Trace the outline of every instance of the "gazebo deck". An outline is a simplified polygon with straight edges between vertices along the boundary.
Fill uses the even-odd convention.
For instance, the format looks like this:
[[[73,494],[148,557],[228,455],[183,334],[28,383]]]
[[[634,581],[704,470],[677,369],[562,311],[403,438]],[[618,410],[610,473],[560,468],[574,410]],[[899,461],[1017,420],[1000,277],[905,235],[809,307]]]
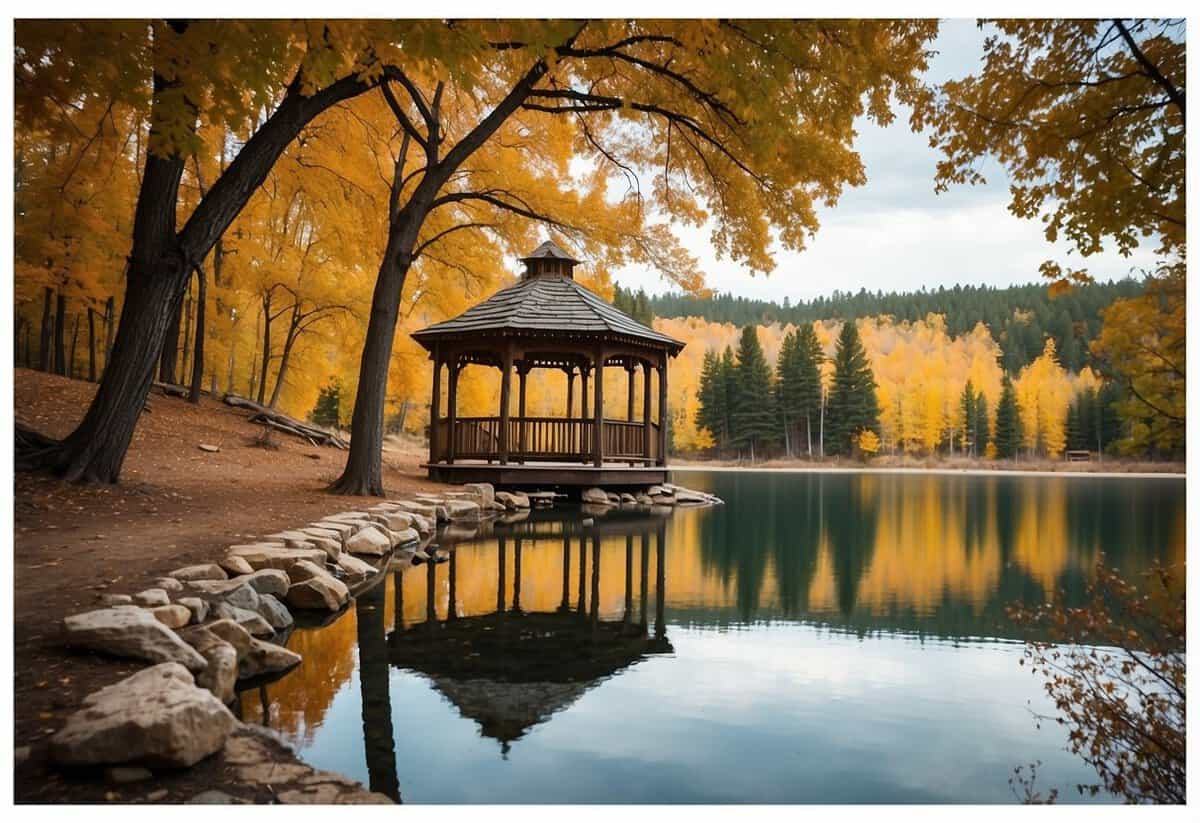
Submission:
[[[534,462],[500,464],[477,460],[464,460],[453,463],[422,463],[433,481],[458,484],[476,482],[488,482],[501,489],[539,489],[595,487],[620,490],[637,488],[667,482],[669,467],[654,465],[633,466],[609,463],[598,467],[590,463]]]

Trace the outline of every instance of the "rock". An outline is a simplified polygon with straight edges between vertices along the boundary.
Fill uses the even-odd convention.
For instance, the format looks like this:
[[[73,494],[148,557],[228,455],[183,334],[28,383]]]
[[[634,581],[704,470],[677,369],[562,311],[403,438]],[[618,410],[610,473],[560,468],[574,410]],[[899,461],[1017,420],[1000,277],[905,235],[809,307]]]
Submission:
[[[247,653],[239,661],[239,677],[246,679],[268,675],[276,675],[288,671],[298,665],[302,660],[302,656],[277,644],[252,639]]]
[[[147,610],[128,607],[117,607],[92,611],[68,617],[64,620],[67,645],[103,652],[119,657],[139,659],[157,663],[170,662],[179,663],[194,671],[201,671],[205,665],[205,660],[168,627]]]
[[[396,500],[392,503],[404,511],[422,516],[431,520],[436,520],[436,510],[435,506],[425,503],[408,500]]]
[[[225,599],[243,608],[256,609],[257,603],[254,594],[272,594],[278,596],[285,594],[290,583],[287,573],[277,569],[265,568],[258,571],[226,581],[199,581],[189,584],[192,590],[214,597]],[[238,591],[246,588],[250,591]]]
[[[287,572],[272,568],[266,568],[257,571],[247,576],[242,579],[256,592],[260,595],[271,595],[277,597],[285,596],[290,584],[290,577]]]
[[[666,506],[668,507],[673,506],[677,502],[675,496],[670,494],[663,494],[659,495],[652,495],[653,504],[659,506]]]
[[[394,531],[401,531],[412,528],[413,523],[413,515],[402,511],[378,511],[372,513],[373,519],[390,529]]]
[[[436,529],[436,524],[434,520],[415,513],[410,513],[413,523],[413,527],[417,529],[420,534],[427,535],[434,533]]]
[[[226,580],[229,576],[218,564],[211,563],[186,566],[168,573],[170,578],[180,581]]]
[[[626,492],[619,495],[620,502],[623,504],[636,504],[637,502],[636,498],[631,494]]]
[[[182,597],[177,600],[178,604],[188,609],[191,616],[190,623],[201,623],[207,618],[209,610],[208,602],[198,597]]]
[[[545,508],[552,507],[556,499],[556,494],[551,491],[539,491],[526,494],[532,505],[541,508]]]
[[[219,447],[215,445],[209,444],[201,443],[196,447],[202,451],[212,453],[216,453],[220,451]]]
[[[228,550],[230,554],[242,557],[255,570],[269,568],[278,569],[286,572],[293,564],[301,560],[306,560],[317,563],[323,563],[328,555],[322,550],[313,548],[309,549],[288,548],[278,544],[260,544],[235,545]]]
[[[144,800],[150,803],[156,803],[166,798],[169,793],[167,789],[163,788],[149,792],[145,797]]]
[[[421,539],[421,535],[416,529],[408,528],[394,533],[395,541],[395,545],[399,547],[405,547],[419,543]]]
[[[228,574],[237,575],[248,574],[254,571],[253,567],[242,557],[233,555],[228,555],[218,563]]]
[[[259,599],[258,613],[277,631],[290,627],[295,623],[292,616],[283,604],[274,596],[270,594],[262,594]]]
[[[168,605],[170,601],[166,591],[160,588],[151,588],[133,595],[132,600],[134,604],[145,607],[154,607],[164,605]]]
[[[154,617],[167,626],[172,629],[180,628],[187,625],[191,621],[192,613],[186,606],[178,604],[169,605],[156,607],[150,610]]]
[[[247,583],[240,583],[233,588],[224,592],[220,596],[223,601],[231,606],[250,611],[256,611],[259,603],[259,595],[255,588]]]
[[[281,789],[276,795],[279,804],[336,805],[393,804],[392,800],[382,793],[371,791],[362,785],[336,773],[324,771],[310,771],[310,773],[294,782],[299,784],[297,788]]]
[[[449,521],[479,521],[482,517],[482,510],[479,503],[467,500],[448,500],[445,505]]]
[[[349,591],[343,582],[329,576],[328,578],[316,577],[293,584],[287,595],[287,602],[290,607],[301,609],[321,609],[329,611],[338,611],[349,599]]]
[[[662,485],[653,485],[646,489],[645,493],[652,497],[660,495],[669,494],[671,491]]]
[[[357,524],[346,523],[335,521],[318,521],[309,525],[312,527],[335,532],[340,536],[343,541],[348,537],[354,534],[358,529]]]
[[[607,493],[601,489],[596,487],[592,487],[583,490],[581,494],[581,501],[584,503],[606,505],[610,502]]]
[[[337,561],[337,566],[350,576],[355,578],[373,575],[377,570],[374,566],[348,553],[341,556]]]
[[[340,545],[342,537],[342,533],[334,529],[309,525],[296,530],[297,531],[317,537],[322,537],[331,539],[337,541]]]
[[[474,496],[481,508],[489,507],[491,503],[495,501],[495,491],[494,486],[490,483],[483,482],[479,483],[470,483],[464,484],[463,488]]]
[[[529,509],[531,506],[528,496],[522,493],[514,492],[499,491],[494,493],[494,499],[498,502],[504,505],[507,510],[512,511],[520,509]]]
[[[636,495],[636,502],[641,505],[652,505],[654,501],[650,496],[643,493]]]
[[[141,767],[111,767],[105,770],[105,780],[111,783],[125,784],[145,781],[153,777],[153,773],[148,769]]]
[[[181,592],[183,589],[183,584],[177,579],[170,577],[164,577],[154,580],[152,588],[158,588],[169,594]]]
[[[223,619],[202,626],[189,628],[182,635],[191,643],[195,637],[202,644],[208,642],[204,637],[204,633],[209,633],[232,646],[238,654],[239,661],[249,652],[253,639],[247,630],[235,621],[227,619]]]
[[[188,640],[206,660],[208,665],[196,678],[197,685],[208,690],[224,704],[229,704],[234,698],[239,666],[239,653],[236,647],[205,627],[198,627],[199,631],[190,634]],[[250,636],[245,634],[245,648],[248,653],[250,646]]]
[[[210,789],[201,792],[195,795],[185,802],[189,804],[198,804],[202,805],[206,804],[225,805],[234,804],[240,802],[237,798],[225,792],[214,789]]]
[[[231,605],[226,602],[221,601],[214,604],[210,612],[211,616],[219,620],[231,620],[240,625],[253,636],[260,637],[270,637],[274,635],[275,631],[267,621],[255,611]]]
[[[593,517],[582,518],[580,525],[584,527],[590,527],[594,525],[595,522]]]
[[[361,530],[347,539],[345,543],[346,551],[355,554],[375,556],[381,556],[387,554],[392,549],[392,542],[389,536],[385,535],[380,529],[373,526]]]
[[[64,727],[50,739],[51,760],[61,765],[71,766],[136,763],[162,767],[188,767],[221,749],[230,732],[239,724],[224,704],[207,691],[197,687],[187,669],[176,663],[162,663],[137,673],[86,697],[82,708],[68,719]]]
[[[107,607],[122,605],[128,605],[132,604],[132,596],[124,594],[102,594],[97,597],[100,605]]]
[[[621,500],[619,495],[610,492],[606,494],[609,505],[615,506],[620,504]]]

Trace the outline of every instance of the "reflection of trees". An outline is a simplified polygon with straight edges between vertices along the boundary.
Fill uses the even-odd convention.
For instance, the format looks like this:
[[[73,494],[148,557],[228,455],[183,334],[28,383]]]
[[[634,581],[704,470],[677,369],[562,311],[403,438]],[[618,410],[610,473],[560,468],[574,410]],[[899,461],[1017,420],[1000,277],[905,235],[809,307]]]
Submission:
[[[835,494],[822,494],[824,502],[822,513],[831,554],[839,610],[847,615],[854,611],[859,584],[870,563],[875,546],[876,523],[878,516],[877,501],[874,494],[874,478],[866,475],[835,475],[821,477],[818,482],[833,489]]]
[[[716,569],[723,583],[734,590],[738,614],[744,619],[752,619],[758,608],[759,598],[766,575],[767,559],[775,540],[775,506],[779,491],[777,483],[768,475],[734,474],[730,482],[734,488],[725,490],[726,499],[736,500],[736,504],[717,508],[701,522],[700,535],[701,560],[707,567]]]
[[[359,656],[359,676],[361,688],[362,722],[370,790],[382,793],[396,801],[400,800],[389,689],[388,646],[386,633],[385,585],[377,585],[370,590],[359,594],[355,602]]]
[[[807,612],[809,605],[809,593],[817,568],[821,538],[822,502],[820,490],[812,475],[801,478],[789,493],[790,500],[788,504],[773,507],[774,531],[773,558],[780,607],[785,617],[797,617]]]

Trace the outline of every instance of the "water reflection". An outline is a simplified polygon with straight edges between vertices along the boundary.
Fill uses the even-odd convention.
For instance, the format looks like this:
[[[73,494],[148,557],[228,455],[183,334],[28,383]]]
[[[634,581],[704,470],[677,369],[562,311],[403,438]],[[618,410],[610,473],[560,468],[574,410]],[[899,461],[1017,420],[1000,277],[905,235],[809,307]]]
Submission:
[[[1007,603],[1079,598],[1100,554],[1130,576],[1157,558],[1175,564],[1184,558],[1184,483],[1175,481],[880,475],[688,474],[684,483],[719,494],[730,504],[712,509],[653,512],[615,510],[587,521],[573,508],[522,513],[475,527],[456,527],[438,537],[450,560],[395,573],[331,625],[319,630],[298,629],[288,644],[305,656],[302,666],[283,680],[240,695],[243,718],[277,727],[307,751],[314,745],[334,747],[326,763],[345,768],[346,749],[360,745],[370,787],[399,799],[401,778],[408,791],[425,764],[404,765],[425,743],[406,739],[414,717],[394,724],[392,712],[431,693],[489,744],[492,762],[510,757],[516,743],[555,725],[590,693],[620,694],[630,672],[649,660],[670,661],[643,690],[652,695],[723,695],[717,705],[728,707],[729,692],[765,706],[760,725],[741,728],[747,742],[772,729],[780,712],[801,693],[765,690],[755,672],[772,670],[751,648],[780,660],[805,659],[807,670],[820,671],[825,659],[884,653],[885,645],[856,647],[797,634],[795,628],[817,626],[824,635],[896,637],[921,649],[928,638],[977,639],[961,659],[966,667],[997,666],[982,638],[1010,640],[1020,637],[1003,615]],[[903,711],[921,714],[921,726],[897,732],[898,738],[934,732],[947,698],[907,672],[885,682],[887,693],[906,696]],[[888,667],[850,665],[853,671],[908,672],[911,650],[887,645]],[[688,759],[690,720],[683,719],[663,755],[670,763]],[[696,684],[698,662],[720,647],[723,657],[706,665],[732,667],[719,681]],[[644,706],[621,705],[649,728],[668,707],[652,698]],[[826,694],[836,702],[854,689],[837,679],[810,684],[808,695]],[[1024,729],[1032,681],[1024,679],[1013,724]],[[733,628],[741,639],[735,647],[711,645]],[[898,785],[880,786],[880,798],[903,796]],[[323,742],[313,739],[323,725],[336,731]],[[1005,761],[1003,772],[1026,757],[1023,750]],[[694,785],[676,797],[699,797]],[[604,739],[603,720],[592,731]]]

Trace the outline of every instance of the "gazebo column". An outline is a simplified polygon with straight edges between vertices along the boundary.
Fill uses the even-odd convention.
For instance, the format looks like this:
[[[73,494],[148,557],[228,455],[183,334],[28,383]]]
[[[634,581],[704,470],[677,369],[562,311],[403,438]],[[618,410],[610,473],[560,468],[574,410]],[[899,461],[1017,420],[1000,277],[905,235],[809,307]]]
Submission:
[[[453,463],[456,455],[456,429],[457,407],[457,386],[460,369],[457,354],[451,357],[447,363],[448,373],[447,418],[447,435],[446,458],[447,463]]]
[[[566,409],[567,431],[567,441],[565,444],[566,451],[574,453],[576,447],[575,435],[576,429],[573,424],[575,378],[576,378],[574,366],[564,370],[567,376],[567,390]]]
[[[433,357],[432,391],[430,405],[429,444],[429,463],[439,462],[440,456],[438,449],[438,427],[440,411],[441,377],[442,361],[439,353],[435,350]]]
[[[580,456],[581,461],[586,454],[584,451],[585,446],[583,434],[584,430],[583,422],[589,419],[589,388],[590,366],[581,364],[580,368],[581,376],[581,399],[580,399],[581,411],[580,418],[582,423],[578,429],[580,440],[575,450]]]
[[[604,458],[604,442],[603,419],[604,411],[603,388],[604,365],[605,355],[603,349],[597,349],[595,359],[594,392],[594,426],[593,453],[593,462],[596,467],[602,467]]]
[[[526,403],[526,393],[528,369],[527,365],[523,363],[518,369],[519,386],[518,391],[518,452],[519,456],[517,462],[523,463],[527,448]]]
[[[642,414],[643,434],[643,456],[648,462],[651,458],[652,450],[651,432],[650,428],[651,422],[651,367],[649,362],[643,360],[641,366],[643,374],[643,410]]]
[[[634,376],[636,365],[633,361],[626,364],[627,380],[627,411],[626,420],[633,423],[634,417],[635,383]]]
[[[667,369],[668,355],[664,352],[659,370],[659,401],[658,464],[666,466],[667,441],[667,423],[668,415],[667,394],[668,390]]]
[[[500,464],[507,465],[509,456],[509,433],[510,413],[511,375],[513,368],[513,351],[511,342],[506,342],[502,358],[502,371],[500,405],[499,460]]]

